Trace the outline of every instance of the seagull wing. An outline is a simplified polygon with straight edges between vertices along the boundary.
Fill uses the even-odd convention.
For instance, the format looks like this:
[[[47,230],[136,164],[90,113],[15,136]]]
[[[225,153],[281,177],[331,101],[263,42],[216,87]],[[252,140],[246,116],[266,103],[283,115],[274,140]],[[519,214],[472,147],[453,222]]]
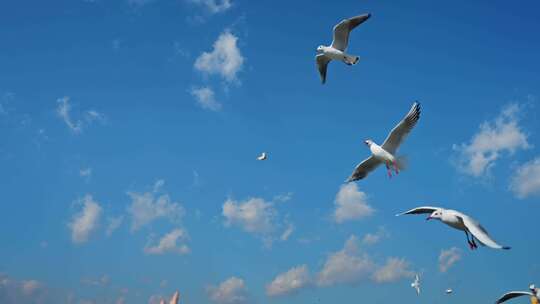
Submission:
[[[502,246],[495,242],[489,235],[485,228],[481,226],[478,222],[466,215],[457,216],[460,218],[467,229],[482,245],[487,246],[491,248],[498,249],[510,249],[510,247]]]
[[[327,69],[328,64],[331,60],[330,58],[323,54],[320,54],[316,56],[316,61],[321,80],[321,81],[323,85],[326,81]]]
[[[374,157],[372,156],[371,156],[359,163],[356,167],[354,171],[350,177],[348,178],[346,182],[349,182],[359,180],[364,178],[379,165],[380,165],[381,162]]]
[[[371,14],[365,14],[357,16],[351,18],[342,20],[341,22],[334,26],[333,31],[333,41],[331,46],[336,49],[343,51],[348,47],[349,34],[352,30],[365,21],[370,18]]]
[[[430,214],[439,209],[442,209],[438,207],[425,206],[421,206],[423,207],[418,207],[402,213],[395,215],[398,216],[412,214]]]
[[[392,130],[386,139],[383,143],[381,147],[388,152],[394,155],[400,145],[416,124],[420,117],[421,109],[419,102],[415,102],[412,106],[410,110],[407,114]]]
[[[499,304],[516,297],[525,296],[534,296],[531,292],[517,291],[513,291],[505,294],[494,303]]]
[[[176,291],[170,301],[169,304],[178,304],[179,297],[179,293],[180,292]]]
[[[418,284],[415,288],[417,292],[417,293],[419,296],[421,292],[420,287]]]

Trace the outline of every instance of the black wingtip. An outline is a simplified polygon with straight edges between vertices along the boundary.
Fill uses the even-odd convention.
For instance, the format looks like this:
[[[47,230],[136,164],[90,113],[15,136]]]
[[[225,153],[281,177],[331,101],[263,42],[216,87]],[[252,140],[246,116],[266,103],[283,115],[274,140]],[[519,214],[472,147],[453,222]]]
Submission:
[[[501,248],[505,250],[509,250],[512,248],[509,246],[505,246]]]

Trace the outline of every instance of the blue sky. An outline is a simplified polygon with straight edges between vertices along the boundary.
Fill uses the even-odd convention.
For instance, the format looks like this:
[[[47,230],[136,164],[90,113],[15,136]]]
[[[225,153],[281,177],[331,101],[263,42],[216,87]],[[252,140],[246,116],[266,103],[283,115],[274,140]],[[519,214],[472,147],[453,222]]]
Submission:
[[[539,278],[540,264],[536,259],[540,186],[539,89],[540,79],[538,2],[469,1],[437,2],[342,1],[338,4],[309,1],[179,0],[3,1],[0,5],[0,181],[3,196],[0,206],[0,298],[3,303],[150,303],[179,289],[184,303],[387,303],[390,294],[398,294],[401,302],[440,303],[492,301],[508,289],[524,289]],[[390,181],[381,168],[360,182],[342,185],[357,163],[370,155],[362,140],[370,138],[381,144],[389,130],[404,116],[415,99],[423,104],[422,118],[399,152],[409,157],[409,168]],[[504,252],[483,248],[470,252],[462,233],[417,217],[395,218],[396,213],[420,205],[436,205],[460,210],[480,220],[497,240],[514,248]],[[374,16],[351,34],[349,52],[362,58],[354,67],[335,62],[329,65],[327,84],[321,86],[314,60],[316,46],[331,43],[331,29],[341,19],[370,11]],[[409,286],[413,273],[422,274],[424,292],[419,298]],[[257,162],[255,157],[262,151],[269,152],[269,161]],[[444,294],[446,287],[455,289],[451,297]]]

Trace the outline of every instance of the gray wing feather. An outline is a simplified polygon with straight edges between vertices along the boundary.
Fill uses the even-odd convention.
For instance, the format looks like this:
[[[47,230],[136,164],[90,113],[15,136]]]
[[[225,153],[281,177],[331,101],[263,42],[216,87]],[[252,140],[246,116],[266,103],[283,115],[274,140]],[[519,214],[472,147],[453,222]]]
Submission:
[[[395,215],[398,216],[410,214],[430,214],[439,209],[442,209],[438,207],[426,206],[421,206],[423,207],[418,207],[402,213]]]
[[[394,155],[400,145],[412,129],[413,129],[420,117],[421,112],[421,108],[419,102],[415,102],[412,106],[410,110],[407,114],[392,130],[384,142],[381,147],[385,150]]]
[[[354,171],[350,177],[348,178],[346,182],[349,182],[359,180],[364,178],[379,165],[380,165],[381,162],[374,157],[370,156],[359,164],[356,167]]]
[[[352,30],[365,21],[370,18],[371,14],[364,14],[362,15],[356,16],[348,19],[344,19],[333,28],[333,38],[332,47],[344,52],[348,45],[349,35]]]
[[[321,81],[323,85],[326,81],[328,63],[332,60],[323,54],[320,54],[316,56],[316,61],[321,80]]]
[[[467,229],[482,245],[487,246],[491,248],[498,249],[510,249],[510,247],[502,246],[495,242],[488,233],[486,229],[480,225],[477,221],[467,216],[461,216],[460,218]]]

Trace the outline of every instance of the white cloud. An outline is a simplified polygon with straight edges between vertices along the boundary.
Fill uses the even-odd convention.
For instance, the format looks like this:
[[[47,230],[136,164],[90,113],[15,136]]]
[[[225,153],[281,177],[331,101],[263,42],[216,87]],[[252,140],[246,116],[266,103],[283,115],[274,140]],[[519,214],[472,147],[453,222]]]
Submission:
[[[374,213],[374,209],[367,204],[367,197],[365,193],[360,191],[355,183],[349,183],[341,186],[339,191],[336,196],[335,202],[336,208],[333,215],[334,219],[337,223],[342,223],[348,221],[357,220],[371,215]]]
[[[464,173],[475,177],[479,177],[489,173],[491,168],[495,165],[496,161],[501,157],[501,153],[506,152],[511,154],[520,149],[525,149],[529,148],[529,144],[527,140],[527,135],[519,125],[518,117],[521,108],[516,104],[511,104],[502,110],[498,117],[492,122],[486,121],[480,125],[480,130],[474,135],[469,143],[463,143],[459,145],[454,145],[453,149],[459,153],[458,164],[458,168]]]
[[[208,110],[215,111],[219,111],[222,109],[222,105],[215,99],[215,95],[213,90],[209,87],[201,87],[197,88],[193,88],[190,92],[193,97],[195,97],[197,104],[202,108]]]
[[[177,228],[166,234],[160,239],[157,245],[152,246],[148,245],[143,249],[146,254],[151,254],[155,255],[169,253],[186,254],[190,252],[190,248],[186,244],[182,243],[189,238],[186,232],[182,229]]]
[[[222,210],[222,214],[225,218],[225,226],[231,226],[235,225],[240,227],[247,232],[253,233],[264,234],[272,232],[275,228],[274,218],[276,217],[277,213],[271,202],[267,202],[263,199],[259,198],[251,198],[243,202],[235,201],[231,199],[227,199],[223,205]]]
[[[370,245],[376,244],[384,238],[386,238],[390,235],[388,233],[384,227],[379,227],[379,229],[374,233],[367,233],[364,237],[362,241],[363,244]]]
[[[46,301],[45,297],[47,292],[46,288],[41,282],[34,280],[19,280],[12,278],[5,274],[0,273],[0,303],[13,303],[22,304],[45,303]]]
[[[268,296],[281,296],[289,294],[296,292],[305,287],[309,285],[311,281],[308,267],[305,265],[295,267],[284,273],[278,275],[271,283],[266,286],[266,292]]]
[[[120,227],[123,221],[124,217],[123,216],[120,216],[116,217],[112,217],[108,219],[108,223],[106,231],[106,235],[110,237],[113,233],[115,231]]]
[[[397,281],[402,278],[412,277],[415,273],[408,269],[409,263],[405,259],[392,257],[387,259],[387,262],[373,274],[373,280],[378,283],[386,283],[393,282]]]
[[[71,222],[67,225],[71,230],[71,238],[74,243],[83,243],[87,241],[91,233],[97,229],[100,218],[102,213],[102,209],[98,202],[94,201],[91,195],[87,195],[82,199],[78,200],[78,204],[82,205],[82,210],[74,215]]]
[[[287,241],[294,231],[295,230],[295,226],[294,225],[289,223],[287,226],[287,227],[281,235],[280,238],[281,241]]]
[[[61,118],[71,131],[73,131],[76,135],[82,132],[84,126],[92,124],[94,121],[105,122],[105,116],[101,113],[94,110],[89,110],[83,113],[83,119],[79,119],[75,120],[72,117],[72,110],[70,102],[70,97],[66,97],[58,98],[57,102],[58,104],[56,109],[57,115]]]
[[[540,157],[538,157],[533,160],[525,163],[516,169],[510,183],[510,188],[514,193],[517,197],[522,199],[534,195],[540,195]]]
[[[86,178],[90,178],[92,174],[92,168],[82,168],[84,169],[80,169],[79,174],[82,177]]]
[[[95,279],[89,278],[83,278],[81,281],[82,284],[88,285],[101,286],[105,286],[109,284],[110,282],[110,277],[107,275],[105,274],[100,277]]]
[[[217,74],[223,77],[228,82],[232,82],[237,80],[236,76],[243,66],[244,59],[237,45],[238,38],[228,30],[225,30],[214,43],[212,52],[203,52],[196,60],[194,65],[196,69],[204,73],[211,74]]]
[[[212,301],[221,304],[236,304],[247,303],[248,298],[247,295],[247,289],[243,280],[235,277],[231,277],[223,282],[217,287],[213,286],[208,287],[207,290],[208,295]]]
[[[232,7],[232,1],[230,0],[188,0],[191,2],[205,7],[212,14],[224,12]]]
[[[367,254],[361,253],[359,249],[359,242],[356,236],[352,235],[346,242],[343,249],[330,255],[327,259],[322,270],[318,273],[317,280],[317,285],[322,286],[329,286],[340,283],[356,283],[363,279],[368,278],[375,268],[375,265]]]
[[[23,293],[28,296],[35,294],[38,290],[42,288],[42,284],[39,282],[35,280],[24,280],[26,281],[22,281],[22,283],[21,288]]]
[[[461,259],[461,256],[462,252],[459,248],[455,247],[453,247],[446,250],[442,250],[440,254],[438,259],[439,263],[439,270],[442,272],[446,272],[457,262]]]
[[[175,223],[179,221],[184,214],[184,209],[180,203],[172,202],[168,194],[159,195],[154,192],[139,193],[129,192],[128,193],[132,200],[131,204],[128,208],[128,212],[131,217],[131,230],[135,231],[157,219],[166,218]]]

